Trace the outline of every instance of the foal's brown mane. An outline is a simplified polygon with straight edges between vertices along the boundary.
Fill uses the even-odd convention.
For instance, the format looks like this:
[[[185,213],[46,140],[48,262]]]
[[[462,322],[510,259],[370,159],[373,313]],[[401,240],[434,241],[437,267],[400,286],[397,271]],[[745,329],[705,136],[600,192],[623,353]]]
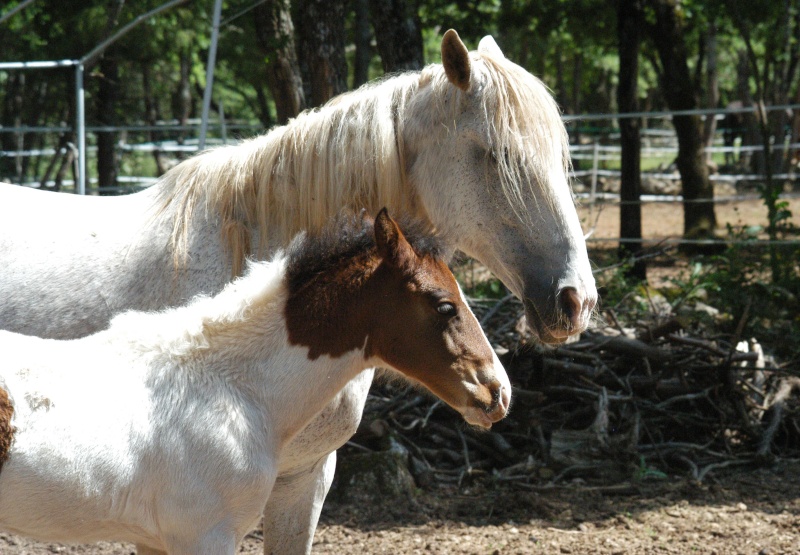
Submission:
[[[292,242],[286,251],[286,268],[285,279],[290,291],[296,291],[316,276],[347,264],[353,264],[355,259],[366,262],[375,256],[374,220],[362,210],[359,214],[343,212],[338,215],[334,223],[328,225],[319,232],[302,234]],[[451,254],[441,238],[430,233],[424,223],[416,219],[400,217],[397,222],[404,235],[418,256],[445,259]]]
[[[307,346],[309,358],[313,360],[322,355],[337,357],[347,352],[363,348],[368,357],[371,349],[367,342],[374,329],[368,318],[387,297],[394,297],[396,284],[391,272],[382,274],[382,279],[372,280],[383,266],[383,254],[391,256],[399,254],[397,244],[380,253],[375,238],[374,221],[363,212],[359,215],[339,215],[337,222],[314,236],[304,235],[293,242],[287,250],[284,278],[289,293],[284,312],[290,344]],[[422,226],[409,222],[399,224],[401,232],[424,266],[431,261],[441,266],[445,250],[436,238],[420,232]],[[417,272],[417,264],[408,266],[408,280]]]

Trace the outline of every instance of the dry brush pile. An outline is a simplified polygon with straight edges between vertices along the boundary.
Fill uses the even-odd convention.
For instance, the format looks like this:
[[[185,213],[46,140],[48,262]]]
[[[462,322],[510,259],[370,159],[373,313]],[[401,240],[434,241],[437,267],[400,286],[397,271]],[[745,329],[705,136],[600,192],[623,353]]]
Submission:
[[[390,452],[407,465],[418,486],[461,483],[482,479],[515,484],[522,488],[545,488],[577,481],[603,488],[625,488],[639,480],[662,479],[670,475],[689,476],[701,482],[713,476],[713,470],[736,465],[764,465],[779,457],[800,456],[800,372],[766,357],[758,341],[736,336],[710,336],[700,328],[687,330],[676,315],[661,310],[651,321],[639,322],[635,328],[622,327],[613,311],[603,313],[594,328],[574,342],[552,350],[538,347],[525,337],[521,303],[509,296],[497,301],[474,301],[474,309],[494,345],[498,346],[514,387],[511,415],[488,432],[473,430],[463,424],[456,413],[424,392],[390,383],[373,387],[360,430],[340,455],[343,461],[365,452]]]

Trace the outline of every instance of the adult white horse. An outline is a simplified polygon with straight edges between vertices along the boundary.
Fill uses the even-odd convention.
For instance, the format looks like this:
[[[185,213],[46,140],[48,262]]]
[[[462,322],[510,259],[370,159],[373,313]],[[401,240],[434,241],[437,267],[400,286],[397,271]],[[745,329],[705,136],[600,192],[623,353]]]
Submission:
[[[52,338],[80,337],[105,327],[113,315],[127,309],[157,309],[182,303],[197,293],[215,294],[239,271],[247,254],[265,255],[303,229],[317,229],[343,207],[366,208],[374,213],[384,205],[394,214],[408,214],[425,220],[453,247],[481,261],[524,301],[528,323],[543,341],[555,344],[584,329],[596,300],[596,290],[567,176],[569,161],[567,137],[558,108],[543,83],[504,57],[491,36],[482,40],[476,52],[470,53],[452,29],[442,37],[442,64],[392,77],[336,98],[322,108],[303,113],[287,125],[239,145],[207,151],[176,166],[149,190],[125,197],[80,197],[2,186],[0,194],[0,328]],[[265,513],[266,553],[308,553],[321,506],[333,476],[336,450],[355,430],[338,428],[333,422],[359,422],[348,418],[330,418],[333,413],[361,414],[373,374],[364,371],[289,445],[292,471],[280,473]]]

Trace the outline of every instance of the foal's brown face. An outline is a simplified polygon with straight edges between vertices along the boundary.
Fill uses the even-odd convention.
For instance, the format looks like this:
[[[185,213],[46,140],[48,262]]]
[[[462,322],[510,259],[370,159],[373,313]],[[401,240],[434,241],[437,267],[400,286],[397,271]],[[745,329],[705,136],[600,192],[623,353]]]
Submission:
[[[378,252],[384,259],[373,275],[376,285],[374,308],[376,316],[368,341],[368,350],[408,377],[421,383],[462,414],[468,423],[487,428],[506,415],[509,406],[511,389],[506,373],[485,336],[475,316],[465,302],[454,276],[443,262],[430,256],[418,256],[395,223],[385,212],[381,211],[374,222]]]

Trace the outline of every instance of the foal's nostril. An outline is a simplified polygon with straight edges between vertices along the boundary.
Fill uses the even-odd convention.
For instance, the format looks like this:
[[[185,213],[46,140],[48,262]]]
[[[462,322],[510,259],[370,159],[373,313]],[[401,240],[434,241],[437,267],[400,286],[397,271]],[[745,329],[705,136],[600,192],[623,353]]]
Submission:
[[[582,321],[583,299],[581,294],[574,287],[566,287],[559,292],[558,300],[560,308],[566,319],[569,324],[569,330],[580,329]]]
[[[491,404],[484,409],[489,414],[497,412],[498,410],[502,411],[503,415],[507,412],[510,400],[510,396],[509,393],[504,386],[499,385],[495,388],[493,388],[491,392],[492,398]]]

